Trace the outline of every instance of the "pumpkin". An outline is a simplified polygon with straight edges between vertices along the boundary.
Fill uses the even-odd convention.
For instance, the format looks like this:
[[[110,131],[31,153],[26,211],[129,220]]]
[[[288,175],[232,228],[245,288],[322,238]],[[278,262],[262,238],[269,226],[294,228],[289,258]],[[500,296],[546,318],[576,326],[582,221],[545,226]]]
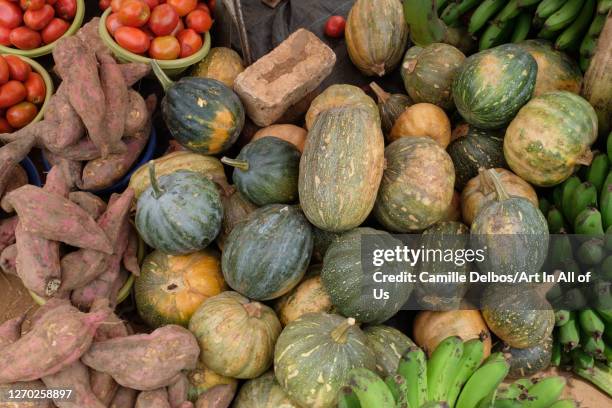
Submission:
[[[189,382],[188,397],[189,400],[195,403],[200,395],[215,386],[220,385],[229,385],[234,394],[237,388],[238,382],[236,379],[220,375],[216,373],[200,361],[198,361],[196,368],[193,370],[186,371],[185,373]]]
[[[361,107],[369,111],[376,120],[380,120],[376,103],[361,88],[351,85],[339,84],[330,86],[313,100],[307,112],[305,120],[306,125],[306,129],[311,130],[320,113],[330,109],[344,107]]]
[[[490,130],[480,129],[465,123],[456,126],[452,134],[452,141],[446,149],[453,162],[456,175],[455,186],[460,192],[464,188],[468,181],[477,176],[479,168],[507,168],[503,152],[503,143],[504,137],[503,133],[498,130]]]
[[[181,170],[155,179],[155,165],[149,165],[151,186],[138,198],[136,213],[136,226],[141,237],[149,246],[167,253],[176,255],[190,253],[206,248],[216,237],[220,230],[223,213],[223,209],[220,195],[216,186],[211,180],[201,174],[190,171]]]
[[[468,283],[455,282],[443,283],[428,282],[423,279],[419,279],[415,287],[416,301],[426,310],[449,310],[459,308],[462,300],[468,288]],[[424,231],[421,237],[421,244],[425,249],[444,252],[451,250],[458,253],[469,248],[469,229],[464,224],[457,222],[440,222]],[[461,275],[469,275],[471,264],[466,262],[462,265],[449,261],[437,259],[435,260],[425,260],[419,263],[420,273],[426,272],[430,276],[445,275],[450,271],[456,272]]]
[[[224,291],[226,287],[221,271],[220,255],[215,251],[208,249],[191,254],[175,256],[166,254],[160,251],[154,251],[145,258],[142,265],[140,276],[136,277],[134,284],[136,305],[139,314],[148,325],[155,328],[170,324],[175,324],[187,326],[191,316],[203,301]]]
[[[224,192],[228,192],[230,188],[226,178],[224,167],[221,162],[217,158],[187,151],[177,151],[165,155],[152,161],[155,166],[156,175],[159,177],[181,170],[187,170],[199,173],[215,182]],[[148,164],[145,164],[140,167],[131,175],[129,185],[134,191],[136,200],[151,185],[149,175]]]
[[[461,208],[461,201],[459,193],[454,190],[453,195],[451,202],[440,221],[453,221],[460,222],[462,221]]]
[[[399,0],[357,0],[351,9],[347,19],[345,31],[345,38],[349,56],[354,65],[363,73],[369,76],[376,75],[381,77],[395,69],[400,62],[408,41],[409,28],[404,19],[402,4]]]
[[[403,265],[399,264],[386,264],[382,268],[374,266],[368,262],[366,267],[362,263],[362,250],[367,253],[369,248],[393,248],[401,243],[393,238],[389,233],[368,228],[357,228],[338,237],[330,246],[324,258],[321,274],[322,283],[333,304],[341,315],[352,317],[363,323],[382,323],[397,313],[408,299],[412,290],[412,285],[404,282],[387,282],[381,283],[375,281],[374,274],[381,271],[384,275],[401,274]],[[380,291],[387,291],[387,297],[381,296]]]
[[[598,129],[596,113],[590,104],[579,96],[567,91],[558,91],[549,93],[535,98],[522,108],[507,128],[504,143],[504,154],[509,167],[520,177],[538,186],[552,186],[560,183],[571,176],[579,164],[589,165],[592,157],[589,147],[597,138]]]
[[[302,153],[307,136],[307,131],[300,127],[289,124],[275,124],[261,129],[257,131],[251,140],[252,142],[264,137],[271,136],[284,140],[291,143]]]
[[[300,152],[292,143],[270,136],[252,142],[243,147],[236,159],[222,158],[221,162],[234,167],[233,180],[238,189],[249,201],[259,206],[278,203],[292,203],[297,200],[298,194],[297,190]]]
[[[451,126],[450,121],[445,112],[440,108],[434,105],[427,103],[418,103],[407,108],[398,118],[392,128],[389,138],[391,142],[403,137],[421,137],[425,136],[430,138],[437,142],[442,148],[446,148],[450,142],[451,138]]]
[[[253,302],[237,293],[229,291],[210,298],[203,302],[193,315],[189,323],[189,330],[195,335],[201,348],[200,359],[207,367],[224,376],[242,379],[255,378],[267,371],[272,364],[275,343],[281,331],[281,325],[273,310],[259,302]]]
[[[521,48],[529,53],[536,61],[538,68],[534,92],[534,96],[539,96],[549,92],[561,90],[579,94],[582,83],[582,74],[580,69],[575,61],[563,52],[556,50],[551,43],[545,40],[527,40],[517,44]]]
[[[417,137],[399,138],[385,149],[386,166],[373,213],[379,221],[390,231],[403,232],[416,231],[424,229],[436,223],[445,215],[454,193],[454,171],[452,161],[446,152],[435,142],[431,138]]]
[[[408,107],[413,104],[412,100],[407,95],[401,94],[390,94],[383,90],[379,85],[374,82],[371,82],[370,87],[376,95],[378,100],[378,105],[382,128],[385,134],[390,133],[391,129],[398,118],[404,111]]]
[[[367,345],[366,337],[352,318],[347,319],[334,314],[311,313],[302,316],[285,327],[276,344],[274,356],[274,370],[277,380],[290,398],[302,406],[317,408],[336,408],[338,390],[345,384],[350,370],[357,367],[375,370],[376,360],[374,353]]]
[[[253,212],[247,220],[235,226],[228,238],[222,256],[222,270],[226,281],[231,288],[252,299],[265,300],[277,298],[288,292],[300,282],[310,261],[313,244],[312,232],[310,226],[298,207],[276,204],[263,207]]]
[[[372,349],[376,358],[376,372],[383,378],[396,374],[400,359],[409,348],[416,346],[410,338],[400,331],[392,327],[384,325],[366,326],[363,330],[366,336],[367,345]]]
[[[514,44],[506,44],[494,48],[479,52],[467,58],[460,68],[454,80],[452,90],[455,105],[463,118],[470,124],[485,129],[491,129],[500,128],[511,121],[521,107],[532,97],[537,73],[537,63],[530,54]]]
[[[329,232],[313,226],[313,260],[321,262],[323,259],[328,249],[331,244],[341,233]]]
[[[221,230],[217,238],[217,244],[222,251],[223,249],[227,238],[235,226],[240,222],[245,220],[251,213],[255,211],[258,207],[246,199],[237,189],[233,188],[229,195],[224,195],[221,197],[224,211]]]
[[[257,378],[247,381],[241,388],[233,403],[232,408],[301,408],[292,402],[285,392],[276,380],[273,371],[270,371]]]
[[[408,49],[403,60],[401,72],[405,88],[412,99],[415,103],[427,102],[441,107],[449,111],[454,108],[452,93],[452,84],[459,68],[466,58],[464,54],[452,45],[441,43],[433,43],[425,47],[415,46]]]
[[[275,307],[279,319],[284,326],[295,320],[306,313],[323,312],[331,312],[333,306],[330,298],[322,284],[320,273],[321,269],[321,265],[316,265],[311,267],[305,278],[293,290],[279,298],[276,302]]]
[[[461,202],[463,220],[469,227],[483,207],[483,206],[497,198],[497,193],[494,185],[492,185],[484,170],[481,170],[480,174],[468,182],[462,193]],[[505,190],[510,196],[522,197],[530,201],[537,208],[539,203],[537,194],[531,185],[513,173],[505,169],[497,168],[493,170],[496,171]]]
[[[191,76],[196,77],[208,78],[217,80],[223,83],[229,88],[233,88],[234,82],[237,76],[246,69],[239,54],[230,48],[222,47],[216,47],[211,49],[206,57],[192,68]]]
[[[497,349],[503,353],[506,359],[510,364],[509,378],[520,378],[529,377],[548,368],[551,362],[553,343],[553,338],[549,337],[540,343],[531,347],[520,349],[503,345]]]
[[[374,205],[378,188],[382,177],[384,162],[384,140],[379,123],[367,109],[359,107],[345,107],[325,110],[321,113],[310,131],[300,163],[299,180],[299,198],[304,213],[311,223],[322,229],[334,232],[346,231],[360,225],[370,213]]]
[[[481,314],[478,310],[452,310],[448,311],[422,311],[417,314],[413,324],[413,338],[416,344],[420,347],[430,356],[440,342],[451,336],[458,336],[464,341],[476,338],[481,338],[484,342],[484,358],[488,357],[491,352],[491,340],[488,328]]]
[[[176,82],[172,82],[161,69],[158,64],[152,63],[153,69],[166,92],[161,104],[161,110],[164,121],[173,138],[189,150],[204,154],[215,154],[225,151],[235,143],[244,125],[245,119],[245,113],[244,108],[239,98],[231,89],[217,79],[190,77],[184,77]]]

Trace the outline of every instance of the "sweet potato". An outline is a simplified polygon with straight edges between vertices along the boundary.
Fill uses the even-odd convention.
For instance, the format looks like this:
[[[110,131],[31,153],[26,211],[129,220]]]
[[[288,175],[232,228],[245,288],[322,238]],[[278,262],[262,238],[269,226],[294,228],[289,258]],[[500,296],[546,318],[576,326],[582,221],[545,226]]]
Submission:
[[[186,401],[182,403],[178,408],[194,408],[194,404],[190,401]]]
[[[0,351],[4,348],[13,343],[17,341],[21,336],[21,328],[26,316],[25,312],[22,315],[6,321],[0,325]]]
[[[129,90],[128,95],[129,99],[125,113],[125,129],[124,136],[132,136],[145,127],[150,117],[145,100],[140,94],[140,93],[133,90]]]
[[[107,316],[108,312],[96,312],[88,314],[81,313],[74,309],[56,308],[53,313],[47,312],[33,325],[32,329],[18,340],[4,348],[0,356],[0,384],[32,380],[57,373],[79,359],[90,346],[97,328]]]
[[[0,385],[0,402],[0,408],[52,408],[54,407],[51,401],[39,399],[26,402],[25,401],[5,402],[3,401],[9,401],[10,394],[9,393],[10,390],[46,390],[46,386],[40,380],[36,381],[21,382],[12,384],[6,384]]]
[[[15,231],[18,221],[18,216],[13,216],[9,218],[0,219],[0,251],[4,250],[6,247],[15,243]]]
[[[218,385],[211,388],[200,396],[195,404],[195,408],[225,408],[229,407],[234,396],[234,391],[230,385],[224,384],[222,385]]]
[[[83,42],[85,44],[97,54],[101,52],[110,52],[109,50],[101,39],[98,32],[100,17],[93,17],[88,23],[84,25],[78,30],[76,34]]]
[[[0,196],[3,195],[7,185],[10,182],[15,166],[26,157],[35,143],[36,138],[32,135],[24,135],[23,137],[15,141],[9,143],[0,148]]]
[[[112,146],[112,150],[116,152],[122,152],[126,150],[125,146],[121,141],[124,134],[126,119],[125,113],[128,109],[128,100],[129,102],[128,88],[122,73],[115,59],[109,53],[98,53],[98,59],[100,62],[100,79],[106,102],[106,120],[108,142]]]
[[[20,165],[16,165],[13,170],[9,178],[9,180],[5,188],[5,194],[18,188],[28,183],[28,177],[26,171]]]
[[[57,91],[50,100],[45,113],[44,121],[46,124],[45,128],[40,128],[37,133],[40,141],[46,148],[54,152],[60,152],[64,149],[78,142],[85,135],[85,129],[82,121],[70,103],[66,92],[66,88],[65,84],[61,84]]]
[[[131,225],[129,229],[128,241],[127,246],[123,255],[123,264],[124,268],[133,274],[133,275],[138,276],[140,275],[140,268],[138,259],[138,255],[139,237],[135,227]]]
[[[120,64],[120,68],[123,74],[126,84],[130,87],[150,73],[151,68],[148,64],[138,63],[128,63],[124,64]]]
[[[82,177],[81,179],[82,166],[81,162],[63,157],[55,154],[45,149],[44,154],[49,163],[53,166],[61,167],[70,187],[70,188],[79,187],[82,185]]]
[[[165,388],[161,388],[156,390],[148,391],[144,391],[139,394],[136,403],[135,408],[172,408],[168,400],[168,394]]]
[[[119,386],[114,398],[108,408],[134,408],[139,391],[124,387]]]
[[[19,217],[19,223],[27,231],[49,240],[59,241],[76,247],[95,249],[109,254],[113,253],[113,248],[103,230],[98,226],[93,218],[77,205],[65,198],[31,185],[26,185],[8,194],[5,198],[9,205],[15,209]]]
[[[0,255],[0,269],[5,273],[11,275],[17,275],[17,271],[16,267],[18,250],[16,244],[12,244],[3,249]]]
[[[178,380],[181,370],[195,368],[200,351],[196,340],[192,333],[182,327],[175,325],[170,325],[159,328],[150,334],[140,334],[94,343],[82,357],[82,361],[91,368],[110,374],[122,386],[143,391],[152,390],[169,385]]]
[[[106,207],[106,203],[100,198],[94,194],[88,192],[82,191],[74,191],[69,194],[69,199],[78,205],[83,209],[95,219],[98,219],[103,212],[105,211]]]
[[[72,390],[73,394],[69,400],[63,399],[55,399],[54,402],[58,408],[105,408],[106,406],[96,397],[92,391],[90,384],[88,368],[77,360],[57,373],[42,377],[42,380],[48,388],[63,389],[68,389]]]
[[[32,326],[43,319],[47,317],[47,314],[51,312],[56,313],[62,313],[75,311],[73,307],[68,299],[54,297],[47,300],[45,304],[41,306],[35,311],[30,320]]]
[[[178,379],[173,383],[168,386],[168,400],[170,404],[171,408],[180,408],[183,403],[188,400],[188,393],[190,385],[189,380],[185,374],[181,373]]]
[[[105,341],[110,339],[128,336],[130,334],[125,324],[113,311],[109,304],[108,299],[100,298],[93,302],[91,306],[90,312],[101,311],[108,311],[109,315],[107,319],[100,325],[94,337],[95,342]]]
[[[85,161],[97,159],[101,157],[100,151],[90,138],[86,137],[79,140],[78,142],[56,152],[50,151],[60,157],[71,160],[80,161]],[[46,153],[47,160],[49,158]]]
[[[113,399],[119,387],[119,386],[110,375],[94,370],[90,370],[89,376],[90,374],[89,380],[91,387],[92,392],[97,398],[104,406],[104,407],[108,406]]]

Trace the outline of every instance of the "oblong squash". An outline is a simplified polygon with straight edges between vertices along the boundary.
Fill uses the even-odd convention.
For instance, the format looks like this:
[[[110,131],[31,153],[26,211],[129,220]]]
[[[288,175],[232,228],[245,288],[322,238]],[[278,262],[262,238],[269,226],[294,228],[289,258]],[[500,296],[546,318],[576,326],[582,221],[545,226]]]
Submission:
[[[329,87],[312,101],[305,118],[306,129],[310,130],[313,126],[315,121],[320,113],[333,108],[346,107],[361,107],[370,111],[374,116],[378,116],[378,108],[374,100],[367,95],[361,88],[353,85],[341,84],[337,84]]]

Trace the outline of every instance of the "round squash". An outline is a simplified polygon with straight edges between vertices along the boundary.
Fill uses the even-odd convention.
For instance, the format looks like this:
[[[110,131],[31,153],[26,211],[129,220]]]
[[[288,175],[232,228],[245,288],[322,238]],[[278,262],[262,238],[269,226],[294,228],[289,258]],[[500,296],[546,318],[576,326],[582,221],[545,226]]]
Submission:
[[[134,284],[136,305],[139,314],[148,325],[155,328],[170,324],[175,324],[187,326],[190,318],[203,301],[224,291],[226,287],[221,271],[220,255],[215,251],[208,249],[187,255],[174,256],[166,254],[160,251],[154,251],[145,258],[142,265],[140,276],[136,277]]]
[[[407,336],[400,331],[392,327],[384,325],[376,325],[374,326],[368,326],[363,329],[367,340],[367,344],[374,352],[376,359],[376,372],[383,378],[396,374],[400,359],[407,350],[412,347],[416,347],[415,343]]]
[[[447,151],[453,161],[456,175],[455,188],[460,191],[464,188],[468,181],[477,176],[479,168],[507,168],[503,152],[503,147],[504,133],[498,130],[490,130],[480,129],[465,123],[456,126],[452,134],[452,140],[447,149]]]
[[[342,233],[338,233],[326,231],[313,226],[313,260],[321,263],[331,243]]]
[[[403,137],[421,137],[425,136],[430,138],[437,142],[442,148],[446,148],[450,142],[451,138],[451,126],[450,121],[445,112],[440,108],[432,104],[426,103],[418,103],[409,107],[399,116],[394,125],[389,136],[391,142]]]
[[[510,370],[508,374],[510,378],[520,378],[529,377],[547,369],[551,362],[553,343],[553,338],[549,337],[540,343],[528,348],[521,349],[515,348],[505,345],[498,347],[499,351],[503,352],[506,359],[510,364]]]
[[[597,138],[598,130],[596,113],[590,104],[579,96],[567,91],[560,91],[546,94],[535,98],[521,109],[507,129],[504,141],[504,154],[509,167],[520,177],[538,186],[553,186],[562,182],[573,174],[579,164],[589,165],[593,155],[589,148]]]
[[[246,69],[239,54],[235,51],[229,48],[223,47],[216,47],[211,49],[206,57],[192,68],[191,75],[195,77],[209,78],[217,80],[223,83],[229,88],[233,88],[234,82],[237,76]]]
[[[256,205],[261,206],[269,204],[287,204],[295,202],[298,197],[298,177],[300,157],[300,152],[292,143],[270,136],[252,142],[243,147],[236,159],[222,158],[221,162],[234,167],[233,180],[239,191],[250,201]]]
[[[223,208],[219,192],[216,186],[212,181],[201,174],[190,171],[180,170],[156,179],[154,165],[149,165],[151,186],[138,198],[136,213],[136,226],[141,237],[151,247],[173,255],[186,254],[206,248],[216,237],[220,230],[223,213]]]
[[[222,195],[223,208],[224,210],[221,230],[217,238],[217,244],[222,251],[223,249],[227,238],[235,226],[240,222],[244,221],[251,213],[255,211],[258,207],[246,199],[237,189],[233,188],[229,195]]]
[[[464,54],[452,45],[441,43],[433,43],[425,47],[413,46],[407,51],[403,61],[401,72],[405,88],[414,102],[418,103],[427,102],[449,110],[454,108],[452,92],[452,84],[459,68],[466,58]]]
[[[216,373],[199,360],[196,367],[196,368],[185,373],[189,381],[188,398],[191,401],[195,403],[200,395],[201,394],[207,391],[211,388],[218,385],[229,385],[234,393],[235,393],[239,382],[236,379],[220,375]]]
[[[363,73],[369,76],[376,75],[381,77],[395,69],[400,62],[408,41],[409,30],[404,18],[402,4],[397,0],[357,0],[351,9],[346,23],[345,34],[346,43],[349,56],[354,65]]]
[[[518,111],[532,97],[538,68],[536,62],[530,54],[514,44],[506,44],[488,50],[482,51],[467,58],[460,68],[454,80],[452,89],[454,102],[462,117],[470,124],[485,129],[491,129],[500,128],[511,121]]]
[[[320,113],[334,108],[349,107],[362,107],[371,113],[373,118],[378,118],[375,120],[380,120],[377,106],[373,99],[368,96],[361,88],[352,85],[341,84],[330,86],[313,100],[307,112],[305,120],[307,130],[311,130]]]
[[[301,127],[290,124],[279,124],[275,125],[272,125],[257,131],[251,140],[253,142],[264,137],[271,136],[284,140],[292,144],[302,153],[304,149],[304,145],[307,137],[307,131]]]
[[[370,87],[376,95],[378,100],[378,106],[381,119],[381,123],[384,134],[389,134],[398,117],[404,112],[406,108],[413,104],[412,100],[407,95],[401,94],[390,94],[383,90],[379,85],[374,82],[371,82]]]
[[[357,367],[375,370],[376,360],[374,353],[366,344],[366,337],[352,318],[346,319],[338,315],[321,313],[311,313],[303,316],[287,325],[279,337],[275,347],[274,370],[277,380],[290,398],[302,406],[322,408],[336,408],[338,390],[345,384],[350,370]]]
[[[257,378],[247,381],[241,388],[233,403],[232,408],[301,408],[292,402],[280,385],[277,382],[273,371],[270,371]]]
[[[463,219],[466,224],[470,226],[484,205],[497,199],[497,193],[494,185],[492,185],[484,170],[481,170],[480,174],[468,182],[463,191],[461,199],[461,207]],[[510,196],[522,197],[530,201],[537,208],[539,203],[537,193],[530,184],[506,169],[497,168],[493,170],[496,171],[505,190]]]
[[[222,256],[222,270],[226,281],[231,288],[252,299],[265,300],[277,298],[288,292],[298,284],[304,275],[312,255],[313,241],[311,227],[297,206],[270,205],[254,211],[247,220],[235,226],[228,238]]]
[[[362,248],[391,248],[402,244],[392,237],[389,233],[368,228],[357,228],[337,238],[330,246],[325,256],[321,273],[321,279],[324,288],[329,295],[333,304],[342,315],[354,318],[363,323],[382,323],[397,313],[408,299],[412,290],[412,285],[405,283],[397,283],[391,282],[381,283],[375,282],[374,275],[378,270],[387,275],[393,275],[400,274],[405,265],[401,264],[387,264],[382,267],[377,267],[372,265],[362,266]],[[386,299],[379,294],[381,290],[386,291],[388,295]]]
[[[431,138],[417,137],[399,138],[385,149],[386,166],[376,202],[374,213],[377,219],[389,230],[399,232],[405,232],[422,230],[436,223],[445,215],[454,195],[454,170],[452,162],[447,153],[435,142]]]
[[[379,121],[374,119],[369,111],[360,107],[345,107],[325,110],[321,113],[310,131],[300,163],[299,182],[299,198],[304,213],[311,223],[322,229],[334,232],[342,232],[358,226],[366,219],[373,207],[382,176],[384,163],[384,140]]]
[[[534,92],[534,96],[539,96],[552,91],[567,91],[579,94],[581,89],[582,81],[583,77],[580,69],[575,61],[563,52],[556,50],[550,42],[543,40],[526,40],[516,45],[530,53],[537,63],[538,69]]]
[[[446,221],[453,221],[460,222],[462,221],[461,208],[461,201],[459,193],[456,191],[453,192],[453,197],[449,206],[445,212],[444,216],[440,220],[441,222]]]
[[[476,338],[481,338],[484,342],[484,359],[490,355],[492,345],[489,330],[481,314],[478,310],[453,310],[449,311],[422,311],[418,313],[414,321],[413,328],[413,338],[416,344],[424,350],[429,356],[435,350],[439,343],[448,337],[453,336],[458,336],[465,341]]]
[[[207,367],[224,376],[242,379],[255,378],[267,371],[272,364],[275,344],[281,331],[281,325],[273,310],[259,302],[252,302],[248,299],[235,292],[224,292],[207,300],[196,310],[189,323],[189,329],[196,337],[200,345],[201,350],[200,359]]]

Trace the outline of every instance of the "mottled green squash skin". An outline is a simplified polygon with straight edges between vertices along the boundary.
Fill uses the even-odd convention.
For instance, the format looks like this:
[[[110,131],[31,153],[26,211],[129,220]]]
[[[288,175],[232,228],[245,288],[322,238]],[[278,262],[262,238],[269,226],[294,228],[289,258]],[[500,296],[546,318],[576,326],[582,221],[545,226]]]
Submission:
[[[551,362],[553,342],[553,338],[550,337],[532,347],[521,349],[509,347],[499,347],[499,351],[503,352],[510,364],[509,378],[520,378],[529,377],[548,368]]]
[[[336,408],[338,390],[344,385],[352,368],[361,367],[375,370],[376,360],[374,353],[367,345],[366,336],[353,321],[334,314],[313,313],[302,316],[285,327],[276,344],[274,356],[274,372],[279,383],[292,400],[304,407],[319,408]]]
[[[227,164],[234,164],[233,181],[241,193],[249,200],[258,206],[263,206],[269,204],[289,204],[295,202],[298,197],[298,180],[300,152],[293,144],[275,137],[270,136],[259,139],[248,144],[243,148],[235,160],[222,160]]]
[[[373,351],[376,357],[376,370],[381,377],[385,378],[390,375],[395,375],[402,355],[411,347],[416,347],[416,345],[410,338],[400,331],[392,327],[383,325],[377,325],[373,326],[366,326],[363,330],[367,338],[367,344]]]
[[[454,80],[452,92],[455,104],[462,117],[470,124],[485,129],[491,129],[500,128],[511,121],[518,111],[532,96],[535,85],[537,70],[537,63],[530,54],[514,44],[507,44],[483,51],[468,57],[460,68]]]
[[[141,237],[149,246],[173,255],[186,254],[206,248],[216,237],[220,231],[223,214],[223,207],[218,189],[214,182],[201,174],[190,171],[181,170],[158,178],[157,182],[162,194],[158,197],[153,187],[149,187],[138,199],[136,213],[136,226]]]
[[[384,139],[377,110],[374,114],[370,111],[360,107],[346,107],[326,110],[320,113],[309,133],[300,163],[299,188],[300,203],[305,215],[312,224],[327,231],[338,232],[346,231],[358,226],[367,218],[373,207],[382,176],[384,163]]]
[[[405,283],[375,283],[372,275],[375,271],[379,270],[386,274],[400,274],[407,266],[398,264],[386,264],[382,267],[375,267],[371,265],[366,268],[362,267],[362,247],[381,248],[393,248],[401,243],[393,238],[389,233],[369,228],[357,228],[342,235],[331,244],[324,258],[321,276],[323,286],[329,295],[333,304],[342,315],[355,318],[358,322],[369,323],[381,323],[387,320],[397,313],[408,299],[412,290],[412,285]],[[375,299],[373,289],[385,289],[389,294],[388,299]]]
[[[237,139],[244,125],[245,117],[244,107],[236,94],[228,87],[215,79],[190,77],[184,77],[168,88],[161,104],[161,109],[164,120],[173,137],[182,145],[192,151],[205,154],[216,154],[224,151],[231,147]]]
[[[297,285],[304,275],[312,255],[313,241],[311,227],[297,206],[275,204],[260,208],[251,214],[247,220],[236,225],[227,239],[222,256],[222,268],[224,277],[228,285],[238,292],[252,299],[261,300],[273,299],[281,296]]]
[[[549,93],[533,99],[522,108],[507,128],[504,143],[504,154],[507,162],[513,172],[532,184],[545,187],[557,185],[572,175],[579,164],[590,164],[591,154],[589,147],[596,141],[598,132],[598,122],[596,114],[591,105],[581,97],[565,90]]]
[[[466,58],[464,54],[452,45],[440,43],[433,43],[424,48],[417,46],[409,48],[403,60],[401,72],[405,88],[415,104],[425,102],[434,104],[448,110],[453,109],[454,105],[452,93],[452,85],[459,68]]]
[[[422,230],[434,224],[443,217],[451,202],[454,190],[455,174],[451,157],[433,139],[421,137],[404,137],[393,142],[385,150],[386,166],[384,172],[383,179],[378,192],[374,213],[379,222],[391,231],[400,232],[406,232]]]
[[[276,380],[273,371],[270,371],[257,378],[247,381],[241,388],[233,403],[232,408],[301,408],[293,402],[292,402]]]

